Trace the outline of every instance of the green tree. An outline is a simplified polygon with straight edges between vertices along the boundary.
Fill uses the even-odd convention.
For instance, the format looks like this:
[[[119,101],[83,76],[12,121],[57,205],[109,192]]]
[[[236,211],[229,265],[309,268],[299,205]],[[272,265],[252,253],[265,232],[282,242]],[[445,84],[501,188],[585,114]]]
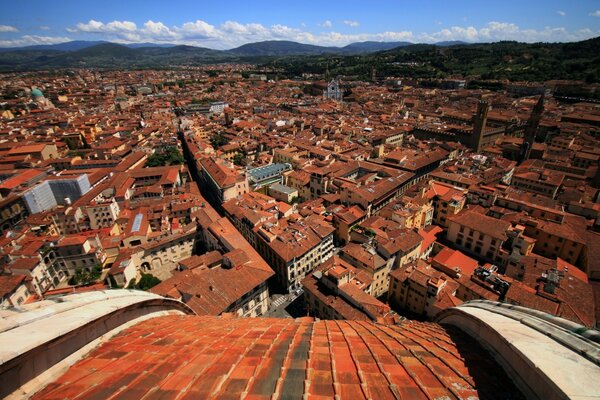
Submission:
[[[136,284],[135,280],[131,280],[127,288],[130,289],[134,289],[146,291],[159,284],[161,281],[160,279],[151,274],[146,274],[142,273],[140,279]]]
[[[210,140],[211,144],[214,148],[217,148],[224,145],[228,143],[227,139],[221,134],[223,133],[217,133],[217,134],[213,136]]]
[[[78,148],[76,141],[71,137],[67,137],[65,140],[65,142],[69,150],[74,150]]]
[[[247,155],[245,151],[243,149],[242,151],[235,154],[232,161],[233,161],[234,164],[238,166],[245,166],[247,162],[246,157]]]
[[[152,167],[172,165],[180,165],[184,162],[184,158],[177,148],[173,146],[169,146],[161,151],[157,151],[149,157],[146,162],[146,167]]]
[[[80,285],[90,285],[96,283],[99,279],[102,273],[102,266],[96,265],[89,271],[85,268],[76,269],[75,274],[70,278],[68,283],[73,286]]]
[[[145,291],[159,284],[161,281],[160,279],[150,274],[142,274],[140,280],[137,285],[140,290],[144,290]]]

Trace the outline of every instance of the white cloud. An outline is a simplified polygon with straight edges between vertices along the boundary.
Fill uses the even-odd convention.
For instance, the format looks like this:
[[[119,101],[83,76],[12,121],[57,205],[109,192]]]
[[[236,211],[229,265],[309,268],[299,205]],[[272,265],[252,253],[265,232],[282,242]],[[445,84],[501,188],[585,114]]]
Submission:
[[[16,27],[8,25],[0,25],[0,32],[18,32],[18,30]]]
[[[47,31],[52,29],[48,26],[39,26],[39,29],[42,30]]]
[[[161,40],[178,39],[179,35],[161,22],[155,22],[151,20],[146,22],[141,30],[142,34],[149,36],[156,40]]]
[[[196,20],[195,22],[187,22],[179,29],[180,33],[189,38],[209,38],[217,36],[217,30],[213,25],[209,24],[204,21],[200,20]]]
[[[26,35],[16,39],[6,40],[0,40],[0,47],[19,47],[33,45],[47,45],[67,42],[73,40],[67,37],[54,37],[44,36],[30,35]]]
[[[528,42],[545,41],[572,41],[586,39],[600,35],[600,30],[593,31],[587,28],[576,31],[568,31],[562,27],[547,27],[538,30],[521,28],[514,23],[493,21],[483,26],[455,26],[432,32],[416,33],[405,30],[370,33],[339,33],[330,29],[324,32],[313,33],[303,26],[295,28],[281,24],[267,26],[257,23],[242,23],[235,21],[226,21],[219,25],[213,25],[201,20],[186,22],[179,26],[169,26],[159,21],[148,20],[140,27],[129,21],[115,21],[104,23],[93,19],[85,23],[78,23],[75,27],[66,29],[72,33],[78,33],[85,36],[94,35],[99,36],[103,39],[120,43],[141,42],[184,44],[220,49],[232,48],[246,43],[269,40],[289,40],[305,43],[332,46],[344,46],[350,43],[360,41],[391,41],[432,42],[458,40],[470,42],[489,42],[501,40],[515,40]],[[333,24],[328,20],[318,26],[332,28]],[[347,20],[345,24],[357,22]]]
[[[562,16],[566,16],[566,12],[560,10],[556,12],[558,15]]]
[[[357,21],[349,20],[344,20],[343,23],[351,27],[359,27],[360,25],[361,24]]]
[[[491,42],[503,40],[512,40],[524,42],[540,42],[575,41],[587,39],[599,35],[600,31],[595,32],[587,28],[572,32],[568,31],[563,27],[545,27],[541,30],[529,29],[523,29],[513,23],[492,21],[481,28],[456,26],[433,33],[423,33],[415,37],[416,41],[431,42],[454,40],[458,40],[470,42]]]
[[[600,17],[600,10],[596,10],[596,11],[590,13],[589,15],[592,16],[596,17]]]
[[[329,20],[325,20],[322,24],[318,25],[324,28],[332,28],[333,25],[331,21]]]

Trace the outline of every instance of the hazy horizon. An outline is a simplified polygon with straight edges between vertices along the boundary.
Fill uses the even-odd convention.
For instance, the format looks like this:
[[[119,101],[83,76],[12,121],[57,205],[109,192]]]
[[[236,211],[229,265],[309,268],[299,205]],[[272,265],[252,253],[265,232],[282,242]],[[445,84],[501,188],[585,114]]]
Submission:
[[[174,1],[167,3],[155,1],[123,1],[107,0],[100,7],[97,3],[68,0],[59,2],[33,0],[27,3],[13,2],[4,5],[5,12],[0,16],[0,48],[55,44],[73,41],[106,41],[123,44],[144,43],[187,45],[223,50],[237,47],[244,44],[272,40],[287,40],[305,44],[342,47],[351,43],[369,41],[388,42],[405,41],[415,43],[431,43],[447,41],[463,41],[471,43],[485,43],[509,40],[524,42],[573,42],[600,36],[600,3],[591,0],[572,2],[561,0],[523,2],[514,0],[498,2],[475,3],[466,0],[451,2],[436,0],[417,4],[394,1],[365,2],[361,1],[332,1],[326,2],[306,1],[301,6],[270,0],[252,2],[235,0],[227,4]]]

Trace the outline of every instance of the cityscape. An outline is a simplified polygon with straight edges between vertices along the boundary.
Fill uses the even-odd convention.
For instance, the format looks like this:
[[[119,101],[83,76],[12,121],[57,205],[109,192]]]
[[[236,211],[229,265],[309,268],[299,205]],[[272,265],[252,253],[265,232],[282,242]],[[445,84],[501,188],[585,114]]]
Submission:
[[[477,5],[458,1],[466,11],[436,0],[429,7],[382,0],[378,8],[365,2],[306,3],[311,12],[275,2],[232,2],[232,8],[181,1],[178,14],[161,2],[107,3],[107,9],[84,2],[34,2],[34,9],[13,3],[0,20],[0,397],[10,399],[475,399],[572,399],[600,397],[600,14],[598,3],[558,1]]]

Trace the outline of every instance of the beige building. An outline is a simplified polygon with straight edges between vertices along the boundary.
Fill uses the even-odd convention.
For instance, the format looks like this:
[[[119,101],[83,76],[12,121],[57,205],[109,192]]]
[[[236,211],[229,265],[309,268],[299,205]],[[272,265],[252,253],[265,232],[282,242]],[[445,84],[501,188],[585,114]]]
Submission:
[[[449,218],[449,226],[447,232],[447,240],[452,243],[462,251],[480,258],[493,264],[505,265],[507,253],[502,251],[502,247],[504,243],[508,239],[507,232],[511,227],[511,223],[468,210]]]
[[[432,318],[443,309],[457,305],[461,303],[454,295],[459,285],[442,272],[437,271],[422,260],[417,260],[416,262],[405,265],[391,272],[390,277],[390,284],[388,294],[388,302],[394,309],[399,310],[424,317]]]
[[[306,276],[301,283],[304,289],[305,301],[309,314],[322,319],[353,320],[376,320],[390,315],[390,307],[376,299],[371,293],[372,283],[368,274],[361,270],[353,267],[338,257],[334,256],[320,266],[317,270]]]
[[[25,282],[26,277],[22,275],[0,275],[0,286],[2,289],[0,301],[0,309],[4,309],[21,305],[29,298],[31,294]]]
[[[270,185],[268,191],[269,191],[269,195],[277,200],[290,204],[293,200],[297,199],[299,194],[297,190],[293,188],[277,183],[273,183],[275,184]]]
[[[200,168],[200,173],[202,181],[210,190],[206,192],[211,195],[219,204],[221,204],[244,194],[250,191],[248,178],[244,172],[232,164],[220,159],[206,158],[201,160],[198,164]]]
[[[93,202],[88,206],[85,207],[86,212],[90,222],[90,228],[94,230],[102,228],[112,228],[119,215],[120,209],[118,203],[112,198],[111,200],[102,202]]]
[[[570,216],[570,218],[562,223],[558,223],[530,217],[523,221],[524,229],[525,234],[535,240],[535,245],[532,252],[551,259],[561,258],[571,264],[581,267],[582,265],[581,259],[586,245],[586,238],[584,237],[586,229],[585,220],[580,217]]]
[[[76,270],[83,269],[90,272],[97,266],[103,266],[106,260],[106,256],[100,244],[100,240],[95,236],[76,235],[63,236],[54,246],[57,256],[55,266],[59,269],[63,271],[69,276],[74,275]]]
[[[303,201],[310,199],[310,175],[304,171],[300,170],[295,170],[284,173],[284,177],[286,185],[293,188],[297,190],[299,198]]]
[[[541,172],[532,171],[515,173],[512,178],[511,186],[515,188],[520,189],[554,199],[558,193],[564,179],[564,175],[559,173],[552,172],[545,170]]]
[[[403,198],[396,203],[393,203],[383,208],[379,213],[380,216],[387,218],[399,223],[400,227],[412,229],[413,228],[421,229],[431,224],[433,220],[434,210],[433,204],[429,201],[425,201],[420,199],[414,201],[408,198]]]
[[[199,315],[219,315],[223,313],[232,313],[242,317],[256,317],[264,315],[269,310],[269,292],[265,277],[265,269],[241,249],[237,249],[223,254],[218,251],[211,251],[200,256],[193,256],[179,261],[179,271],[175,272],[172,277],[152,288],[152,292],[183,301]]]
[[[31,144],[20,146],[13,147],[7,154],[14,155],[30,155],[34,158],[40,160],[46,160],[56,158],[58,158],[58,153],[57,146],[53,144],[44,143],[39,144]]]
[[[151,273],[161,279],[170,276],[172,272],[176,267],[179,261],[192,255],[195,242],[195,231],[174,235],[166,235],[163,239],[150,242],[142,246],[143,248],[143,254],[141,258],[141,265],[142,271]]]
[[[267,196],[256,193],[248,193],[239,199],[229,201],[223,205],[226,213],[238,230],[257,251],[271,267],[275,271],[277,280],[282,289],[292,292],[299,289],[303,278],[315,268],[333,255],[333,237],[334,229],[329,222],[324,220],[324,216],[314,215],[303,218],[291,215],[292,207]]]
[[[345,261],[357,268],[365,272],[369,277],[372,282],[370,292],[373,296],[378,297],[385,294],[389,285],[389,274],[395,259],[393,257],[385,259],[380,256],[375,247],[368,243],[363,244],[353,243],[349,243],[340,251],[340,257]]]

